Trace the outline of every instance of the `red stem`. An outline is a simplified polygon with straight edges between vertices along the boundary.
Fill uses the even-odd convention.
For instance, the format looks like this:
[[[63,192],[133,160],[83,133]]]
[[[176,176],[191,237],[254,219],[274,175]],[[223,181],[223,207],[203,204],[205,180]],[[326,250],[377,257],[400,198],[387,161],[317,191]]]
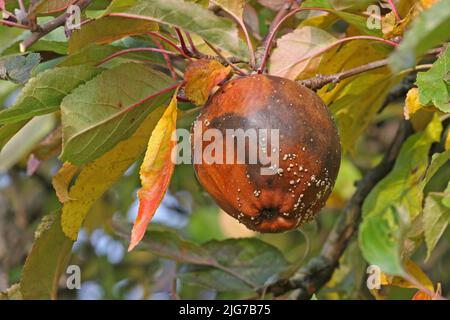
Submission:
[[[101,65],[110,60],[116,57],[127,54],[133,52],[156,52],[169,55],[177,55],[179,54],[173,52],[156,48],[131,48],[129,49],[125,49],[117,52],[109,56],[97,63],[97,66]]]
[[[159,38],[174,48],[182,55],[186,58],[190,60],[192,60],[193,59],[189,56],[182,50],[170,39],[159,33],[155,32],[148,32],[149,35],[153,35]]]
[[[264,52],[261,64],[258,70],[258,73],[262,73],[264,71],[267,61],[270,50],[272,46],[272,43],[278,31],[281,26],[286,20],[299,12],[306,11],[323,11],[333,13],[328,9],[316,7],[306,7],[304,8],[299,8],[295,9],[290,12],[279,21],[271,31],[270,31],[265,44]],[[363,38],[368,39],[368,37],[372,40],[379,41],[393,46],[397,46],[398,44],[392,41],[381,38],[369,36],[362,36],[358,36],[360,40]]]
[[[183,84],[184,86],[185,81],[181,81],[183,82],[176,83],[151,95],[127,107],[122,111],[120,112],[127,112],[136,107],[152,99],[153,98],[172,90],[182,86]]]
[[[388,0],[388,2],[392,10],[393,11],[397,21],[403,20],[402,19],[396,6],[393,0]]]
[[[1,19],[0,20],[0,24],[2,24],[8,26],[15,27],[23,29],[27,29],[27,30],[31,28],[29,27],[28,26],[13,22]]]
[[[185,41],[181,31],[179,28],[175,27],[175,30],[177,34],[180,44],[182,48],[182,49],[186,55],[191,55],[191,53],[188,48]]]
[[[164,52],[162,52],[163,55],[165,60],[166,60],[167,65],[173,79],[176,80],[177,80],[177,75],[173,67],[172,63],[168,54]],[[159,39],[155,39],[155,37],[151,35],[149,36],[153,38],[152,39],[153,41],[159,49],[164,50],[164,48]]]

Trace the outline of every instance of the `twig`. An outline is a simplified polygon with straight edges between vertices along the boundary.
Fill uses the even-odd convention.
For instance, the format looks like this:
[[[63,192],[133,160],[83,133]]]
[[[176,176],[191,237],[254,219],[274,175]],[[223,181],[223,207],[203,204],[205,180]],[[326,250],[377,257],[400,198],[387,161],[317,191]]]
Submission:
[[[218,56],[230,66],[238,73],[241,75],[246,76],[247,74],[241,69],[235,65],[226,57],[222,54],[220,50],[216,48],[210,43],[206,40],[203,41],[218,55]]]
[[[390,172],[400,151],[402,145],[405,140],[412,132],[409,124],[403,121],[394,140],[381,163],[371,170],[367,172],[363,180],[358,183],[358,187],[341,216],[336,222],[325,243],[320,254],[311,260],[304,268],[300,270],[290,279],[281,281],[269,287],[268,292],[273,293],[276,297],[289,291],[299,289],[295,294],[297,299],[308,299],[328,282],[337,266],[341,257],[353,236],[360,222],[361,216],[361,208],[365,199],[371,191],[377,184],[381,180]]]
[[[20,52],[24,52],[32,45],[41,38],[59,27],[63,26],[66,22],[66,20],[71,15],[67,12],[63,14],[45,24],[36,31],[32,32],[31,36],[24,40],[20,45]],[[80,7],[80,11],[84,9],[90,4],[92,0],[81,0],[76,4]]]
[[[6,20],[2,19],[0,19],[0,24],[3,25],[9,26],[11,27],[15,27],[23,29],[30,29],[30,27],[22,24]]]
[[[383,59],[369,63],[365,65],[359,66],[358,67],[335,74],[327,75],[323,75],[319,74],[312,78],[304,80],[297,81],[298,83],[303,85],[313,90],[316,90],[321,88],[327,84],[332,83],[337,83],[345,79],[361,73],[380,68],[388,65],[388,59]]]

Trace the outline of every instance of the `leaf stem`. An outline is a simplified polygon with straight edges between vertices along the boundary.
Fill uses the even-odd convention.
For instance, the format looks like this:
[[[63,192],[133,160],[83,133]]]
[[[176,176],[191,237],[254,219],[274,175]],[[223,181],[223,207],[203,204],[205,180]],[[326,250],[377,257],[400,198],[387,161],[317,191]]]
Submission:
[[[125,49],[117,52],[107,57],[95,65],[99,66],[114,58],[133,52],[155,52],[169,55],[173,55],[178,56],[178,54],[171,51],[166,50],[157,48],[128,48],[130,49]]]
[[[184,57],[190,60],[192,60],[192,58],[183,50],[179,48],[177,44],[167,37],[157,32],[148,32],[149,35],[151,35],[155,36],[159,38],[174,48]]]
[[[154,36],[150,35],[153,41],[159,49],[164,50],[161,52],[164,57],[165,61],[166,59],[167,66],[170,72],[173,79],[176,80],[177,80],[177,75],[174,68],[173,67],[170,57],[165,51],[163,45],[162,45],[160,40]]]
[[[157,92],[150,95],[151,96],[146,97],[139,101],[131,105],[126,107],[122,112],[127,112],[136,107],[158,96],[175,89],[184,85],[185,83],[185,81],[181,81],[174,84]]]
[[[189,56],[192,56],[192,54],[188,48],[185,41],[182,33],[180,29],[181,28],[176,27],[174,28],[175,30],[177,35],[182,49],[185,54]]]

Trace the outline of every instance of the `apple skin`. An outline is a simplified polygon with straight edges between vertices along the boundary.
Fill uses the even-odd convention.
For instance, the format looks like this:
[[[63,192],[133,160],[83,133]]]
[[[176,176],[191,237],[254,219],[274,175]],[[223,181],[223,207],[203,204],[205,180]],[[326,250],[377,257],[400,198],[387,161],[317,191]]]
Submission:
[[[279,129],[279,165],[272,175],[261,175],[261,167],[269,167],[260,162],[249,164],[237,163],[227,164],[223,155],[224,163],[194,163],[194,168],[199,182],[223,210],[252,230],[265,233],[275,233],[294,229],[311,220],[324,205],[332,190],[340,167],[341,149],[337,129],[327,107],[315,92],[290,80],[278,77],[265,75],[253,75],[232,80],[226,83],[212,95],[198,116],[196,128],[201,134],[191,132],[192,155],[200,146],[202,153],[211,142],[201,138],[206,129],[218,129],[226,138],[226,129]],[[221,142],[223,146],[224,154],[234,150],[227,150],[224,137]],[[271,142],[267,141],[268,153],[272,150]],[[246,152],[252,148],[247,141]],[[234,156],[238,152],[235,145]],[[262,148],[258,142],[257,148]]]

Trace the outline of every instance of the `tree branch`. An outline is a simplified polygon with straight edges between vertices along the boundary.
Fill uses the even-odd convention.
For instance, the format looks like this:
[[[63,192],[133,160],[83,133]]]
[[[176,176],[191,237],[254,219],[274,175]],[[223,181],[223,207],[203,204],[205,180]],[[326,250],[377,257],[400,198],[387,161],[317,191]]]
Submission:
[[[31,36],[24,40],[20,45],[20,52],[24,52],[32,45],[41,38],[59,27],[63,26],[66,22],[66,20],[71,15],[67,12],[50,21],[42,26],[36,31],[32,32]],[[80,11],[84,9],[90,4],[92,0],[81,0],[76,4],[80,7]]]
[[[297,83],[301,84],[313,90],[317,90],[330,83],[337,83],[345,79],[365,72],[383,67],[388,65],[388,59],[383,59],[369,63],[365,65],[359,66],[355,68],[340,72],[340,73],[329,75],[323,75],[319,74],[312,78],[304,80],[297,81]]]
[[[294,295],[298,299],[308,299],[329,281],[334,271],[338,266],[340,259],[356,231],[361,219],[361,208],[365,199],[378,182],[382,180],[391,170],[399,153],[404,140],[412,133],[409,123],[403,121],[394,140],[381,163],[367,173],[363,179],[358,183],[358,187],[341,216],[336,222],[325,243],[320,254],[312,259],[308,264],[288,280],[283,280],[269,287],[267,291],[277,296],[281,295],[292,290],[297,290]]]

